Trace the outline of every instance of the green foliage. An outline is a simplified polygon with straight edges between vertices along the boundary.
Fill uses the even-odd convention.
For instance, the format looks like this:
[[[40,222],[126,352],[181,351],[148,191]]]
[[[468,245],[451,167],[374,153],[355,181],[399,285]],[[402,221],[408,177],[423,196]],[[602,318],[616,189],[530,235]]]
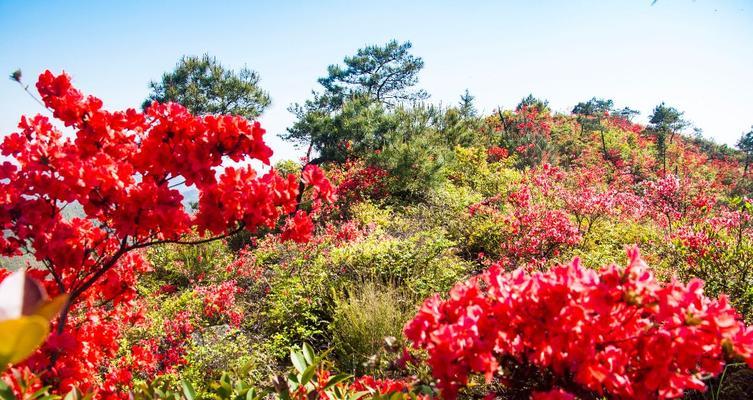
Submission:
[[[414,101],[424,99],[429,96],[423,91],[413,91],[409,90],[418,82],[418,73],[423,67],[423,60],[408,53],[412,46],[410,42],[398,43],[395,39],[382,46],[371,45],[358,50],[355,56],[344,58],[345,68],[335,64],[328,67],[328,76],[319,79],[319,83],[324,87],[327,94],[339,99],[351,97],[355,94],[364,94],[378,102],[390,105],[405,101]]]
[[[683,112],[678,111],[676,108],[666,105],[662,102],[661,104],[655,107],[649,118],[649,123],[651,124],[651,128],[657,131],[671,132],[675,133],[687,127],[688,123],[687,121],[683,119]]]
[[[30,393],[19,399],[14,393],[11,387],[7,383],[0,379],[0,400],[59,400],[64,398],[59,395],[51,394],[51,386],[45,386]],[[19,384],[20,389],[24,392],[30,391],[32,388],[29,383],[18,377],[16,378]],[[65,400],[69,400],[69,398],[73,398],[73,396],[69,395],[65,396]]]
[[[746,133],[741,136],[736,145],[738,149],[744,153],[744,170],[743,174],[747,175],[751,162],[753,162],[753,126],[752,129]]]
[[[412,316],[416,300],[399,288],[392,285],[384,285],[371,282],[365,282],[360,285],[347,286],[343,297],[335,299],[334,319],[330,325],[337,362],[340,370],[349,371],[359,374],[377,366],[378,354],[387,337],[395,346],[399,346],[403,326]]]
[[[266,381],[269,375],[276,372],[277,363],[270,355],[258,349],[254,344],[259,338],[252,337],[249,332],[233,328],[226,325],[217,325],[194,335],[186,354],[186,367],[181,371],[181,375],[184,380],[191,382],[198,393],[206,393],[212,389],[206,383],[222,378],[223,374],[236,379],[244,378],[244,381],[258,385]]]
[[[449,289],[469,268],[463,261],[453,254],[455,243],[448,239],[440,228],[433,228],[419,231],[412,235],[402,238],[385,235],[375,235],[363,241],[332,250],[328,261],[329,267],[336,271],[342,271],[342,275],[353,282],[376,281],[386,284],[397,283],[419,298],[425,297],[432,293]]]
[[[447,168],[455,156],[455,147],[460,146],[470,146],[485,141],[479,133],[480,119],[472,116],[466,117],[460,109],[456,108],[443,109],[432,106],[417,105],[409,108],[398,108],[391,115],[394,121],[394,128],[387,137],[382,147],[368,156],[372,163],[387,170],[391,178],[389,190],[395,197],[411,200],[421,200],[441,185],[447,179]]]
[[[576,257],[580,257],[584,265],[602,266],[612,264],[623,265],[625,261],[624,256],[624,248],[637,244],[642,251],[642,256],[647,260],[651,260],[651,265],[655,265],[657,269],[663,268],[651,251],[654,243],[661,242],[662,238],[657,227],[648,224],[644,221],[618,221],[603,220],[592,226],[590,231],[579,246],[564,254],[560,257],[564,262]]]
[[[209,382],[208,389],[202,393],[189,380],[173,381],[159,377],[150,382],[138,384],[130,394],[134,400],[186,400],[205,399],[228,400],[251,400],[274,399],[285,400],[306,398],[310,399],[322,397],[334,400],[351,400],[368,399],[381,400],[410,398],[415,399],[415,394],[395,394],[389,393],[382,395],[368,391],[356,392],[350,387],[353,377],[347,374],[329,373],[330,364],[326,359],[328,351],[318,355],[312,346],[306,343],[291,347],[289,358],[293,368],[287,372],[274,375],[264,383],[254,382],[242,377],[234,377],[224,372],[220,377]]]
[[[149,285],[151,290],[156,290],[158,286],[168,282],[180,286],[186,286],[200,276],[214,277],[214,281],[223,281],[230,278],[231,274],[223,268],[232,262],[234,255],[224,241],[216,241],[195,246],[185,246],[168,244],[149,248],[147,258],[155,270],[148,280],[141,283]]]
[[[548,101],[546,100],[537,98],[532,95],[534,94],[530,94],[521,100],[516,107],[516,109],[520,109],[525,106],[530,108],[534,108],[541,112],[547,112],[550,110],[548,106]]]
[[[326,282],[328,273],[318,265],[304,266],[305,259],[292,259],[290,265],[296,265],[297,270],[278,271],[271,285],[271,290],[266,299],[261,321],[264,336],[266,339],[262,345],[265,352],[278,359],[282,358],[289,348],[295,344],[304,341],[320,344],[324,342],[328,324],[331,319],[331,307]]]
[[[655,135],[656,143],[657,158],[665,171],[667,168],[667,158],[668,148],[673,142],[674,136],[680,131],[688,126],[688,122],[682,118],[684,113],[673,107],[667,106],[663,102],[654,108],[653,112],[649,118],[649,127]]]
[[[573,108],[572,113],[581,116],[602,116],[611,112],[614,105],[613,100],[609,99],[600,99],[595,97],[585,102],[580,102]]]
[[[572,113],[577,115],[577,120],[585,131],[600,131],[602,150],[605,160],[609,157],[608,152],[609,147],[607,146],[602,119],[612,111],[613,103],[612,99],[597,99],[595,97],[588,101],[579,103],[573,108]]]
[[[394,132],[394,119],[388,114],[383,105],[364,95],[356,95],[345,100],[336,112],[332,112],[316,109],[309,109],[296,106],[290,110],[296,115],[297,121],[289,131],[288,140],[301,137],[300,143],[310,143],[313,149],[318,152],[318,158],[323,161],[343,162],[349,155],[360,156],[372,153],[384,145],[390,132]]]
[[[144,109],[154,100],[160,103],[171,102],[176,102],[184,106],[193,114],[229,114],[241,116],[250,119],[256,119],[271,103],[269,95],[259,87],[259,76],[256,72],[244,67],[237,73],[222,66],[216,59],[205,54],[201,57],[191,56],[185,56],[180,59],[173,71],[163,74],[161,81],[152,81],[150,85],[151,93],[144,103]]]
[[[487,150],[482,147],[463,147],[457,146],[454,150],[454,156],[448,172],[451,179],[458,187],[468,187],[474,191],[486,197],[492,196],[505,191],[521,178],[520,172],[513,167],[516,160],[508,158],[497,162],[488,162]]]
[[[352,139],[361,137],[368,139],[373,136],[378,142],[380,131],[374,127],[378,126],[385,107],[395,106],[403,102],[420,100],[426,97],[425,92],[411,90],[418,80],[418,73],[423,67],[423,60],[408,53],[412,45],[408,42],[401,44],[393,40],[382,46],[369,46],[358,50],[355,56],[344,58],[345,68],[334,64],[328,67],[328,76],[318,79],[324,90],[322,93],[313,92],[313,98],[302,104],[294,104],[288,109],[296,115],[297,121],[282,137],[299,145],[305,145],[319,152],[321,159],[325,161],[342,161],[342,156],[337,155],[337,149],[350,140],[355,144],[360,145],[361,141]],[[373,143],[367,140],[364,145],[373,147]]]
[[[624,107],[624,108],[612,111],[612,115],[620,117],[628,121],[632,121],[632,118],[640,114],[640,112],[636,110],[632,109],[628,107]]]
[[[286,176],[290,174],[296,175],[296,176],[300,174],[302,169],[300,163],[292,160],[283,160],[278,162],[274,165],[274,169],[278,171],[281,176]]]

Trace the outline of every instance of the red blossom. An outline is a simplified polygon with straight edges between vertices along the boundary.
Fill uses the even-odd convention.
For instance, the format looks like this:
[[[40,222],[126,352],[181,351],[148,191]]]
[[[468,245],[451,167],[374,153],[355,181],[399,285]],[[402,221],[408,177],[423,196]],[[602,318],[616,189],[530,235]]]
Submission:
[[[309,215],[304,212],[299,210],[292,218],[289,218],[282,231],[280,236],[282,240],[291,240],[295,242],[302,243],[312,239],[314,226]]]
[[[66,135],[45,116],[21,117],[17,131],[5,136],[0,145],[0,154],[11,159],[0,164],[0,249],[0,255],[11,256],[29,252],[45,269],[33,271],[51,294],[68,293],[71,301],[49,341],[26,364],[62,392],[71,387],[107,393],[125,377],[109,360],[117,354],[122,327],[140,320],[135,288],[137,276],[150,268],[138,255],[139,249],[165,242],[184,242],[188,234],[212,235],[216,239],[241,228],[254,231],[261,227],[275,228],[282,217],[296,211],[300,185],[296,176],[280,177],[275,171],[259,176],[251,167],[222,168],[228,160],[244,164],[255,159],[268,165],[272,152],[264,141],[265,132],[258,123],[237,116],[219,115],[193,116],[182,105],[152,103],[143,113],[132,109],[112,112],[104,109],[101,101],[74,88],[68,75],[43,72],[36,85],[43,102],[67,129]],[[332,201],[334,190],[319,169],[307,169],[305,178],[319,201]],[[183,206],[183,194],[176,188],[182,184],[194,187],[199,193],[198,212],[194,216]],[[306,214],[296,214],[296,240],[306,240],[305,230],[312,230]],[[162,369],[181,362],[181,346],[163,352]],[[82,218],[64,219],[63,208],[79,205],[85,214]],[[167,342],[186,335],[186,325],[167,327],[173,330]],[[237,315],[230,315],[232,322],[241,320]]]
[[[705,386],[699,376],[719,374],[727,361],[740,357],[753,366],[753,328],[745,326],[723,296],[718,299],[704,297],[701,280],[694,280],[685,285],[677,282],[661,285],[655,279],[639,256],[637,249],[629,250],[629,263],[624,269],[613,265],[598,272],[583,267],[577,259],[568,265],[559,266],[545,273],[528,273],[521,269],[507,273],[495,268],[452,289],[446,301],[437,295],[428,299],[403,331],[415,347],[426,350],[430,366],[444,397],[454,399],[471,374],[484,374],[488,380],[500,372],[501,363],[518,363],[549,371],[562,379],[568,379],[582,389],[616,398],[646,399],[679,397],[687,389],[703,390]]]

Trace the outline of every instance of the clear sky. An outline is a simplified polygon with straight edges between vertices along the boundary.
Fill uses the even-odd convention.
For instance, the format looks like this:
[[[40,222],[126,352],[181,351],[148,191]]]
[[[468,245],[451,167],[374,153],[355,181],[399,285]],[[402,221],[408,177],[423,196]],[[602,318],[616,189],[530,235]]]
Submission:
[[[753,123],[753,0],[660,0],[652,7],[651,0],[597,1],[389,1],[127,1],[0,1],[0,73],[8,75],[17,68],[23,69],[26,82],[33,84],[42,70],[67,71],[79,88],[103,99],[108,109],[138,107],[148,93],[147,83],[173,67],[180,56],[210,53],[231,69],[247,66],[261,73],[261,86],[272,95],[273,105],[261,119],[278,158],[294,158],[298,152],[274,136],[290,125],[293,119],[286,109],[290,103],[304,101],[328,67],[367,44],[381,44],[393,38],[414,43],[413,53],[426,61],[419,85],[430,93],[432,101],[445,104],[455,103],[466,88],[477,98],[477,108],[489,113],[498,106],[511,107],[529,93],[548,99],[555,110],[568,111],[578,102],[595,96],[615,99],[616,105],[640,109],[642,121],[661,100],[686,112],[687,118],[718,142],[733,144]],[[40,108],[13,81],[3,78],[0,82],[0,136],[15,130],[20,115],[40,112]]]

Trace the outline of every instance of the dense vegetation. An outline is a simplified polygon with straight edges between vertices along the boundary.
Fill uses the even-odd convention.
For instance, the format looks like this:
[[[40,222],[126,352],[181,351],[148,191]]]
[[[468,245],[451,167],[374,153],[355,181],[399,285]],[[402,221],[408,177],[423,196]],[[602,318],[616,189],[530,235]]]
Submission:
[[[0,148],[11,160],[0,165],[0,248],[7,266],[25,256],[33,275],[51,295],[68,294],[68,301],[45,344],[27,360],[5,366],[0,398],[53,398],[57,396],[148,399],[241,398],[405,398],[410,397],[544,399],[663,398],[745,399],[753,384],[753,302],[753,131],[744,134],[736,150],[685,132],[683,113],[663,103],[654,108],[648,127],[631,122],[637,112],[596,97],[576,105],[570,114],[553,113],[546,102],[529,95],[514,108],[480,116],[467,91],[456,106],[441,107],[425,102],[429,95],[415,87],[424,61],[410,53],[410,43],[366,47],[330,68],[310,100],[290,107],[298,119],[284,137],[307,151],[303,161],[282,161],[264,175],[257,174],[247,161],[270,162],[262,127],[245,119],[258,116],[270,102],[254,71],[227,71],[212,58],[186,58],[154,88],[142,111],[108,112],[97,98],[82,95],[64,74],[42,73],[37,86],[42,101],[65,128],[56,128],[47,116],[23,117],[18,132],[6,136]],[[182,192],[198,190],[198,202],[186,210]]]

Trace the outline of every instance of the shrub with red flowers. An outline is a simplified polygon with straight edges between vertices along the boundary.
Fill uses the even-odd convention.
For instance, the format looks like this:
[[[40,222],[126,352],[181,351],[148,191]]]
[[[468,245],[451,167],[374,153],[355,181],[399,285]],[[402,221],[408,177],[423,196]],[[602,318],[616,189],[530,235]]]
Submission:
[[[678,264],[683,265],[676,273],[683,279],[698,277],[705,280],[707,291],[714,293],[724,293],[729,295],[733,304],[750,321],[753,308],[753,294],[750,290],[750,277],[753,272],[753,258],[750,253],[753,248],[753,200],[745,198],[736,198],[726,204],[715,204],[714,216],[684,223],[676,228],[670,238],[672,243],[667,250],[668,256],[676,259]]]
[[[445,301],[438,294],[426,300],[416,316],[405,326],[405,334],[415,347],[426,350],[433,375],[445,398],[454,399],[473,374],[483,374],[488,382],[497,378],[505,390],[540,391],[531,398],[571,398],[567,393],[584,398],[603,396],[628,399],[677,398],[690,389],[701,390],[705,388],[703,379],[720,373],[728,361],[743,360],[753,366],[753,328],[744,326],[724,295],[714,300],[703,295],[703,281],[658,283],[641,259],[636,248],[628,251],[629,261],[626,267],[608,266],[599,271],[584,268],[577,259],[568,265],[558,266],[547,272],[529,273],[521,269],[507,273],[498,267],[453,288]],[[515,388],[526,380],[517,375],[522,371],[535,377],[533,387]]]
[[[350,385],[351,390],[358,392],[365,391],[373,393],[384,394],[398,393],[401,392],[406,393],[410,391],[413,385],[405,381],[385,378],[386,379],[379,379],[366,375],[358,378],[352,383]]]
[[[502,229],[499,246],[499,253],[502,263],[512,267],[523,265],[542,266],[552,257],[556,257],[564,248],[578,244],[581,239],[580,232],[564,211],[548,209],[546,205],[533,201],[530,186],[524,185],[508,194],[505,202],[499,195],[473,205],[468,209],[471,215],[486,216],[498,220]],[[499,204],[510,206],[506,209],[501,209]]]
[[[226,315],[228,316],[232,325],[237,326],[240,324],[240,316],[234,308],[236,301],[236,295],[243,290],[237,285],[235,280],[229,280],[218,284],[204,286],[196,289],[196,292],[202,297],[203,307],[203,316],[211,320],[215,320]]]
[[[618,115],[609,115],[606,119],[607,123],[624,131],[629,132],[638,133],[642,133],[645,129],[645,127],[639,124],[634,123],[629,120],[628,119]]]
[[[99,98],[86,96],[72,86],[69,75],[46,72],[40,75],[36,86],[42,100],[65,130],[59,129],[47,116],[21,117],[18,132],[7,135],[0,146],[0,152],[10,160],[0,164],[0,224],[0,254],[7,256],[31,254],[44,269],[37,272],[51,294],[68,293],[70,300],[57,324],[57,330],[38,355],[27,362],[33,370],[43,372],[43,379],[64,391],[71,386],[96,387],[104,360],[117,352],[118,324],[136,317],[129,303],[136,296],[133,286],[138,275],[149,267],[134,255],[140,249],[164,243],[194,244],[219,239],[244,229],[254,231],[261,227],[276,227],[280,220],[296,210],[299,191],[297,176],[280,177],[274,170],[260,176],[249,166],[221,168],[224,162],[258,160],[268,165],[272,152],[263,139],[265,132],[258,123],[239,117],[220,115],[194,116],[177,103],[152,104],[142,113],[132,109],[115,112],[105,111]],[[314,186],[315,197],[330,201],[334,189],[315,165],[304,171],[303,182]],[[192,216],[182,203],[181,185],[197,188],[199,193],[198,212]],[[297,214],[288,225],[302,223],[293,239],[304,239],[312,226],[304,215]],[[63,209],[79,205],[85,215],[79,218],[64,218]],[[191,240],[185,236],[197,234],[204,238]]]
[[[386,195],[388,172],[377,166],[367,164],[364,160],[356,159],[349,159],[343,164],[332,168],[328,171],[330,179],[337,184],[337,195],[341,204],[351,204],[366,199],[380,199]]]
[[[538,106],[525,104],[513,111],[500,111],[494,116],[487,118],[486,122],[490,129],[501,134],[504,147],[509,151],[520,154],[519,162],[523,165],[536,165],[548,156],[554,119],[548,110]]]
[[[505,159],[509,156],[509,152],[506,148],[498,146],[491,146],[487,151],[487,162],[496,162]]]

